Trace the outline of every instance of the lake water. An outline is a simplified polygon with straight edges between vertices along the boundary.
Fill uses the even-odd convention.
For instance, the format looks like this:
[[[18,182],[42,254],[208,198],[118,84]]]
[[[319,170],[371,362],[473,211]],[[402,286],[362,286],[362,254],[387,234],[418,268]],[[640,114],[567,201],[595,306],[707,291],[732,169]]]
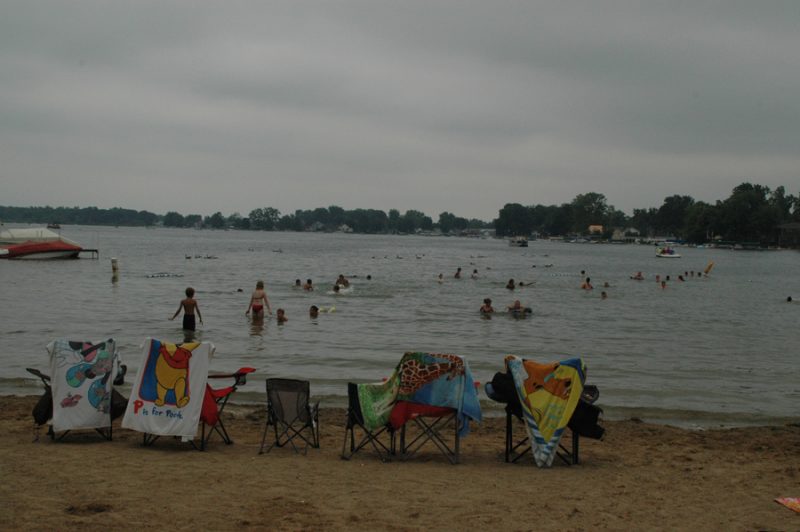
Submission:
[[[485,382],[503,367],[503,355],[511,353],[546,362],[580,355],[587,365],[588,382],[601,388],[600,404],[608,418],[636,416],[649,421],[698,426],[780,423],[798,420],[800,341],[800,253],[795,251],[759,252],[680,248],[681,259],[657,259],[651,246],[572,244],[536,240],[527,248],[511,248],[504,240],[405,236],[92,227],[68,226],[62,234],[100,252],[100,260],[50,261],[0,261],[0,394],[39,394],[41,387],[23,368],[47,368],[46,343],[56,338],[99,340],[113,336],[132,373],[138,369],[141,343],[148,336],[179,343],[183,338],[180,318],[169,322],[187,286],[194,286],[204,320],[197,337],[217,345],[212,370],[231,371],[243,365],[259,369],[237,396],[240,401],[261,402],[265,376],[304,378],[312,382],[312,393],[327,406],[345,405],[347,381],[370,382],[389,375],[405,350],[451,352],[466,356],[476,379]],[[273,318],[256,327],[244,316],[255,281],[264,279],[272,308],[285,308],[289,321],[279,327]],[[516,298],[534,310],[529,318],[518,321],[502,313],[483,320],[477,312],[485,296],[501,311]],[[329,292],[339,272],[351,276],[352,290],[337,296]],[[700,271],[712,260],[716,264],[709,278],[690,277],[681,284],[676,277],[685,271]],[[312,294],[292,287],[295,279],[313,278],[316,289]],[[311,304],[337,309],[312,321],[307,314]],[[512,292],[504,288],[508,278],[536,283]],[[582,269],[593,279],[594,291],[580,290]],[[112,283],[111,256],[119,259],[119,279]],[[654,281],[655,274],[672,277],[665,291]],[[641,270],[648,280],[637,282],[628,277]],[[463,268],[464,279],[453,279],[457,267]],[[486,409],[497,408],[481,393]],[[477,280],[469,279],[473,268],[480,272]],[[608,300],[600,300],[601,289],[609,292]],[[445,283],[435,280],[443,272]]]

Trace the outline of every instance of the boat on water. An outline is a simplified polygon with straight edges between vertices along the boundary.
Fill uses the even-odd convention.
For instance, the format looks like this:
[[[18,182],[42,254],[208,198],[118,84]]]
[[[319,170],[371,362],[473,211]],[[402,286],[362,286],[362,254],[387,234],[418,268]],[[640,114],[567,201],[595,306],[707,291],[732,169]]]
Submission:
[[[58,234],[46,228],[16,228],[0,230],[0,259],[63,259],[76,258],[83,249],[81,245]]]
[[[661,258],[681,258],[681,255],[673,249],[669,247],[663,247],[661,248],[657,248],[656,253],[656,257]]]
[[[528,247],[528,241],[527,237],[523,236],[513,236],[509,241],[509,245],[512,247]]]

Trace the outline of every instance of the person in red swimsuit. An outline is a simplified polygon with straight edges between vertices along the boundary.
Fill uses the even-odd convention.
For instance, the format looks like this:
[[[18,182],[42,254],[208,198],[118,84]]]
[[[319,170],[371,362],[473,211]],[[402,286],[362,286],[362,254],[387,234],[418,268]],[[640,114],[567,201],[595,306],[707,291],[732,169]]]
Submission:
[[[263,319],[264,315],[263,310],[265,305],[270,315],[272,314],[271,308],[264,287],[264,282],[260,280],[256,283],[256,288],[251,297],[246,314],[249,315],[252,309],[254,319]]]

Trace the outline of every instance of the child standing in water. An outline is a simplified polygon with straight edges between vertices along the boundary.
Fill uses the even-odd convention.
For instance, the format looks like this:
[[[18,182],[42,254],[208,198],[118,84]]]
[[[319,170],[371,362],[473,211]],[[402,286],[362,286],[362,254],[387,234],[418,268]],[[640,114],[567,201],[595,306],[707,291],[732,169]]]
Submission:
[[[265,291],[264,290],[264,282],[260,280],[256,283],[256,288],[252,294],[248,308],[245,315],[248,315],[252,309],[254,319],[262,319],[264,315],[263,310],[265,305],[270,315],[272,313],[271,308]]]
[[[202,317],[199,308],[198,304],[194,297],[195,290],[191,287],[187,287],[185,291],[186,298],[181,301],[178,308],[173,316],[168,319],[173,320],[182,310],[184,311],[183,322],[183,330],[196,331],[195,312],[196,312],[201,324],[203,323]]]

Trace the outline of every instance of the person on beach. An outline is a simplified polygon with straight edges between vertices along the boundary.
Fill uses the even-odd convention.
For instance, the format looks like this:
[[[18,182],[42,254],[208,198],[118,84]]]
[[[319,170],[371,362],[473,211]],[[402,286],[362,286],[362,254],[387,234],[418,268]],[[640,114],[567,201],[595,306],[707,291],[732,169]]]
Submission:
[[[286,316],[284,309],[280,308],[276,310],[276,316],[277,322],[278,324],[282,324],[289,320]]]
[[[480,313],[483,314],[490,314],[495,312],[492,306],[492,300],[489,298],[485,298],[483,301],[484,304],[480,307]]]
[[[462,268],[460,267],[458,267],[456,273],[455,271],[454,278],[457,279],[461,279],[461,274]]]
[[[183,322],[183,330],[196,331],[195,315],[195,311],[202,325],[203,322],[198,303],[194,298],[195,290],[191,287],[187,287],[185,291],[186,298],[181,301],[178,308],[170,320],[174,320],[181,311],[182,309],[184,311]]]
[[[309,314],[310,318],[317,318],[319,314],[319,309],[316,305],[312,305],[309,310]]]
[[[245,314],[249,315],[252,309],[254,319],[263,319],[264,315],[263,310],[265,305],[270,315],[272,312],[265,290],[264,292],[264,282],[260,280],[256,283],[256,288],[251,296],[249,304]]]
[[[581,287],[582,289],[587,290],[593,290],[593,287],[590,281],[590,278],[588,277],[587,276],[584,282]]]
[[[306,291],[312,291],[314,290],[312,280],[313,279],[307,279],[305,284],[303,285],[303,289]]]
[[[516,288],[515,283],[513,278],[511,279],[509,279],[508,284],[507,282],[506,288],[510,290],[514,290]]]

